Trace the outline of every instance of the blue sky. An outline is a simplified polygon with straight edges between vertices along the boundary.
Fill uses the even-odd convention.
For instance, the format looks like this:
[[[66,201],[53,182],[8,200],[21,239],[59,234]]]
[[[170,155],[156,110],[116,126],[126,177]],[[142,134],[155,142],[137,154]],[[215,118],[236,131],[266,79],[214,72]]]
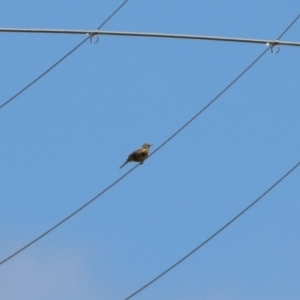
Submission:
[[[240,80],[197,119],[153,156],[100,198],[49,235],[4,264],[0,267],[1,299],[124,299],[185,255],[222,226],[262,193],[299,161],[299,93],[299,47],[281,47],[279,54],[274,55],[269,52]],[[0,110],[1,144],[0,194],[1,198],[0,223],[1,232],[0,260],[5,258],[32,240],[96,195],[133,166],[129,164],[120,171],[119,167],[131,152],[146,142],[154,144],[154,150],[203,107],[267,48],[263,45],[177,40],[102,36],[96,45],[87,43],[32,87]],[[300,171],[296,170],[245,215],[183,263],[133,299],[202,299],[206,300],[249,299],[300,299],[299,187]],[[120,12],[104,26],[103,30],[192,34],[265,39],[276,39],[299,13],[299,1],[147,1],[129,0]],[[0,105],[43,72],[82,40],[84,36],[1,33],[0,63],[1,89]],[[95,30],[123,1],[5,1],[1,0],[0,27],[72,29]],[[281,39],[300,42],[300,20]]]

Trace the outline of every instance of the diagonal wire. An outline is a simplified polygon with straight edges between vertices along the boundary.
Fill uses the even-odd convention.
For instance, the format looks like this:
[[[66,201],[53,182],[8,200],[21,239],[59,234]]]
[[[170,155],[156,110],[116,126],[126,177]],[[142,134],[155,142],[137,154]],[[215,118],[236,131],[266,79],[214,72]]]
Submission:
[[[282,33],[278,38],[277,40],[281,39],[285,34],[294,24],[300,17],[300,13],[292,22]]]
[[[228,85],[216,96],[208,103],[196,114],[188,121],[173,134],[157,148],[153,151],[152,155],[161,148],[178,134],[184,129],[209,107],[222,95],[236,82],[256,63],[257,63],[260,58],[272,47],[270,46],[262,52],[246,69],[242,72]]]
[[[163,276],[181,263],[189,257],[206,244],[219,234],[235,221],[247,211],[252,207],[265,196],[280,183],[297,168],[300,164],[300,162],[299,162],[295,165],[269,188],[255,200],[238,214],[208,238],[203,242],[174,264],[156,277],[150,281],[142,287],[124,299],[125,300],[131,299],[133,297],[152,284]]]
[[[103,194],[110,189],[125,177],[135,169],[135,168],[139,166],[137,165],[131,169],[126,173],[119,178],[110,185],[79,208],[69,215],[52,227],[23,247],[18,250],[0,262],[0,266],[1,265],[21,252],[42,238],[61,225],[69,219],[78,213],[94,201]]]
[[[130,173],[140,165],[136,165],[126,173],[120,177],[110,185],[94,197],[72,213],[42,234],[9,256],[0,262],[0,266],[1,265],[21,252],[48,234],[68,220],[97,199],[97,198],[101,196],[119,182],[126,177]],[[269,50],[272,47],[270,46],[261,54],[241,73],[228,85],[212,100],[202,109],[170,137],[157,148],[149,157],[155,153],[167,143],[172,139],[181,131],[186,127],[194,120],[212,104],[239,79]],[[299,15],[297,19],[300,17],[300,13]]]
[[[49,68],[40,75],[35,79],[32,81],[22,89],[6,101],[0,105],[0,109],[1,109],[25,91],[48,73],[58,65],[69,56],[85,43],[90,37],[91,36],[88,36],[81,42],[76,46],[60,59]],[[97,30],[101,29],[121,8],[125,5],[128,0],[125,0],[110,16],[97,27]]]

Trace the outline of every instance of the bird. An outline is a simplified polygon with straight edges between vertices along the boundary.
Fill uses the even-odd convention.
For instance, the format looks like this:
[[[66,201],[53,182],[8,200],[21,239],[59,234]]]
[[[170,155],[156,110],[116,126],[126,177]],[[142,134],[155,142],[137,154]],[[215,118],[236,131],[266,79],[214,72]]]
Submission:
[[[153,144],[146,143],[142,145],[142,147],[136,150],[129,155],[126,161],[120,168],[120,169],[129,162],[138,162],[141,164],[143,164],[144,160],[148,157],[149,153],[149,150],[152,145]]]

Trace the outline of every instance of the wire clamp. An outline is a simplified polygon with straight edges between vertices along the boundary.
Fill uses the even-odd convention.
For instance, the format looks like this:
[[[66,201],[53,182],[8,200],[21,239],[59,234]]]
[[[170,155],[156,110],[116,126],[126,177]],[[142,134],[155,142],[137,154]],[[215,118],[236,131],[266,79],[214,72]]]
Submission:
[[[87,33],[88,37],[89,35],[90,43],[94,44],[98,43],[99,39],[98,33],[96,30],[95,33]]]
[[[279,53],[280,49],[278,45],[278,41],[277,40],[271,43],[267,43],[266,45],[270,47],[271,51],[272,54],[276,54]]]

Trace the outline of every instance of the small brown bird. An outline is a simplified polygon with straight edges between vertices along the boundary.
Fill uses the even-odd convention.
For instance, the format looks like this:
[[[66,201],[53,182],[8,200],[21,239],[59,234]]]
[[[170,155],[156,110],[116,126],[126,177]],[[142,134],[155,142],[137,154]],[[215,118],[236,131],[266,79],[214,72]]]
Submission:
[[[143,164],[144,160],[148,157],[149,153],[149,150],[152,145],[153,144],[150,144],[146,143],[142,145],[142,147],[136,150],[129,155],[126,161],[120,168],[121,168],[126,164],[133,161],[136,162],[140,162],[140,164]]]

